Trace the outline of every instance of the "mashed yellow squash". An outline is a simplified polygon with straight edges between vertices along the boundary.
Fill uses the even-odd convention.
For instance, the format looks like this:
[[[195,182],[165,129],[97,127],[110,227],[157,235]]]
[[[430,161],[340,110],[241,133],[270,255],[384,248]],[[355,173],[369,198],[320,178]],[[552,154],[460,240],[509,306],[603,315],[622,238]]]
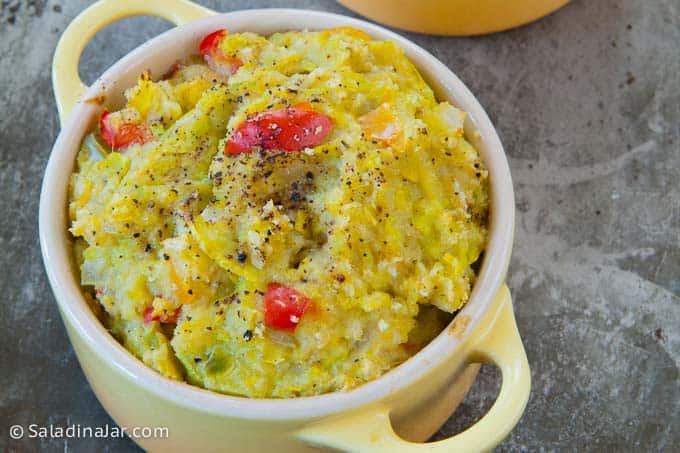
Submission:
[[[100,144],[97,133],[85,140],[70,185],[70,218],[82,283],[103,308],[102,320],[127,349],[160,374],[220,392],[251,397],[290,397],[350,389],[376,377],[408,358],[441,331],[452,314],[466,303],[476,275],[471,267],[486,246],[488,202],[488,174],[476,150],[466,141],[462,128],[464,113],[445,102],[440,102],[398,46],[388,41],[376,41],[351,30],[278,33],[267,38],[248,33],[227,35],[220,45],[223,53],[239,59],[243,63],[231,77],[217,74],[199,59],[185,61],[163,80],[154,81],[145,73],[127,93],[124,114],[146,122],[154,140],[115,151]],[[303,103],[333,119],[333,129],[321,145],[295,152],[271,150],[233,155],[224,154],[224,144],[250,114]],[[271,281],[283,284],[307,296],[314,303],[291,332],[264,325],[264,292]]]

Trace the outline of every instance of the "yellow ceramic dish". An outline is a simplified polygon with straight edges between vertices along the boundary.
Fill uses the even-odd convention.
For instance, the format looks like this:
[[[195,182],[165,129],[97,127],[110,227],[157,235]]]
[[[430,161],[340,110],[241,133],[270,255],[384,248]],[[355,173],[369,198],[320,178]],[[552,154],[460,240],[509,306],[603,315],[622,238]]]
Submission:
[[[540,18],[556,10],[566,4],[570,0],[399,0],[337,0],[343,5],[369,18],[388,25],[416,32],[440,35],[477,35],[500,31],[523,25]]]
[[[317,451],[318,446],[349,451],[481,451],[493,448],[519,420],[528,397],[530,385],[529,368],[514,320],[509,293],[503,282],[511,253],[514,218],[514,200],[508,165],[498,136],[480,105],[463,84],[443,64],[411,42],[380,27],[359,20],[318,12],[294,10],[253,10],[219,15],[185,1],[104,0],[88,8],[67,28],[56,50],[53,71],[53,81],[63,127],[55,144],[44,177],[40,208],[40,239],[46,269],[66,327],[82,368],[99,400],[116,422],[125,427],[167,426],[169,438],[134,438],[142,447],[154,451],[222,451],[226,446],[237,451]],[[464,130],[488,167],[490,181],[491,211],[488,248],[469,302],[446,330],[411,358],[379,378],[350,391],[316,396],[273,400],[244,398],[218,394],[162,377],[129,354],[98,322],[82,293],[72,262],[66,222],[67,182],[80,144],[100,115],[102,96],[119,105],[121,91],[132,85],[144,68],[160,74],[179,56],[190,55],[202,37],[215,29],[227,28],[235,32],[250,31],[266,35],[277,31],[334,28],[342,26],[357,28],[378,39],[389,39],[400,45],[439,97],[469,113]],[[81,50],[94,33],[113,20],[135,14],[157,15],[182,25],[150,41],[120,60],[88,89],[78,78],[77,65]],[[473,381],[479,362],[495,363],[501,369],[503,382],[497,402],[481,420],[465,431],[449,439],[425,445],[416,443],[427,439],[451,414]]]

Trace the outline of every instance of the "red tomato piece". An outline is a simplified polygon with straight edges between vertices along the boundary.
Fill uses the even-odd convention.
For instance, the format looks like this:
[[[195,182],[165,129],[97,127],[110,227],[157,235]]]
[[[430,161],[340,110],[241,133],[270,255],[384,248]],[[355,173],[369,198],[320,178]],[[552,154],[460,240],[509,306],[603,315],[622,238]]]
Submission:
[[[310,109],[306,103],[282,109],[260,112],[250,116],[238,126],[225,146],[225,153],[232,155],[251,152],[257,149],[270,150],[275,149],[289,151],[298,151],[321,144],[331,131],[334,122],[330,117]]]
[[[176,323],[181,313],[181,306],[176,309],[173,313],[169,315],[153,316],[152,314],[154,309],[151,305],[145,309],[143,317],[144,323],[145,325],[153,321],[158,321],[162,323]]]
[[[109,117],[110,113],[105,109],[101,114],[99,123],[101,136],[106,143],[114,149],[122,149],[134,144],[142,144],[153,140],[153,135],[145,123],[128,123],[114,124]]]
[[[229,32],[225,29],[220,29],[209,34],[200,42],[199,49],[209,67],[220,74],[227,76],[234,74],[244,63],[239,58],[231,56],[225,56],[222,52],[220,46],[223,39]]]
[[[220,29],[211,33],[204,37],[199,46],[199,52],[203,55],[214,52],[219,46],[222,40],[228,32],[226,29]]]
[[[270,283],[267,287],[264,300],[264,308],[265,326],[282,330],[294,331],[306,310],[312,305],[312,300],[300,292],[296,290],[277,283]]]

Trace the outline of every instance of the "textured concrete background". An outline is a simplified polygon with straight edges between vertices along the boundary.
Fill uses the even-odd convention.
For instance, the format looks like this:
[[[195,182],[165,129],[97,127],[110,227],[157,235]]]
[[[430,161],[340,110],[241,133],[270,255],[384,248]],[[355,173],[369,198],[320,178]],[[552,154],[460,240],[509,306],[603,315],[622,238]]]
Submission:
[[[450,66],[477,95],[497,127],[507,149],[515,183],[518,213],[516,244],[509,275],[518,321],[532,367],[533,391],[524,417],[499,451],[578,450],[679,451],[680,442],[680,189],[680,8],[678,1],[577,0],[552,16],[522,29],[480,38],[456,39],[406,34]],[[91,392],[71,351],[42,267],[37,236],[38,195],[44,166],[59,128],[49,80],[52,53],[58,37],[70,20],[90,2],[84,0],[32,1],[0,1],[0,183],[0,263],[4,272],[0,280],[0,451],[128,451],[136,448],[130,440],[8,440],[10,424],[77,424],[97,427],[111,422]],[[88,46],[80,69],[88,82],[126,52],[169,26],[162,21],[137,17],[107,28]],[[491,407],[500,383],[497,371],[486,365],[471,394],[438,434],[438,438],[461,430]],[[275,1],[247,1],[249,7],[304,7],[352,14],[331,0]],[[204,1],[206,5],[224,11],[238,9],[245,1]]]

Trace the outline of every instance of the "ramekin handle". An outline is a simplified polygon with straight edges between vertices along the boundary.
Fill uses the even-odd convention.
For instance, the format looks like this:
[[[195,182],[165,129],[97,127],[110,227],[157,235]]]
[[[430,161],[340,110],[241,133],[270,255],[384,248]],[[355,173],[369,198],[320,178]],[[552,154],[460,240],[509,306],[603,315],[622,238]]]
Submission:
[[[355,452],[409,453],[436,452],[479,452],[491,450],[504,439],[519,420],[525,408],[530,392],[530,371],[525,351],[518,332],[512,308],[511,297],[507,286],[503,285],[496,296],[496,304],[501,307],[497,318],[471,348],[470,362],[483,362],[495,364],[502,370],[502,385],[498,398],[490,410],[476,423],[464,431],[448,439],[429,443],[413,443],[402,439],[393,431],[390,420],[388,406],[375,406],[354,416],[341,418],[308,427],[297,433],[298,437],[314,445]]]
[[[215,12],[186,0],[100,0],[83,11],[71,22],[62,35],[57,45],[53,59],[52,72],[52,82],[60,119],[63,124],[71,111],[88,87],[79,78],[78,65],[81,54],[86,44],[97,32],[110,23],[126,17],[138,15],[151,15],[165,19],[176,25],[180,25],[188,22],[214,14]]]

